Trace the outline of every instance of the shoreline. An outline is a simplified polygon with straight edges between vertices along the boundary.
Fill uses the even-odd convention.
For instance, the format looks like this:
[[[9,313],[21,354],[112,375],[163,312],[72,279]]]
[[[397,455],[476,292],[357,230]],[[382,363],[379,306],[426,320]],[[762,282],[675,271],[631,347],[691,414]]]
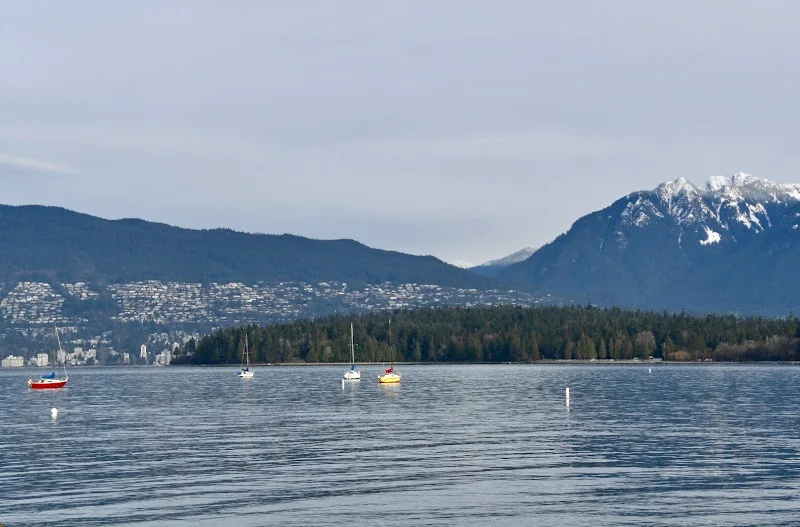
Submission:
[[[358,362],[357,367],[379,367],[384,368],[391,365],[398,366],[504,366],[512,365],[521,366],[579,366],[592,365],[602,367],[608,367],[616,365],[633,366],[647,366],[651,367],[655,365],[674,366],[708,366],[761,365],[775,365],[796,366],[800,365],[800,361],[712,361],[706,362],[690,361],[680,362],[676,361],[594,360],[542,360],[534,362],[412,362],[408,361],[398,362]],[[336,362],[330,363],[280,362],[282,363],[261,363],[251,364],[251,367],[267,368],[274,367],[349,367],[351,363]],[[113,365],[84,365],[70,366],[74,368],[154,368],[154,364],[132,364],[126,365],[117,364]],[[241,364],[170,364],[165,367],[220,368],[238,368]],[[50,369],[45,367],[22,366],[21,367],[0,368],[0,371],[37,371]]]
[[[681,362],[677,361],[647,360],[562,360],[543,360],[532,362],[396,362],[358,362],[357,366],[361,367],[370,366],[389,366],[393,364],[397,366],[469,366],[484,365],[488,366],[515,365],[522,366],[555,365],[569,366],[586,365],[608,366],[621,365],[635,365],[646,366],[661,365],[694,366],[752,365],[800,365],[800,361],[710,361],[706,362],[692,361]],[[324,366],[349,367],[352,363],[334,362],[281,362],[279,363],[259,363],[251,364],[251,367],[313,367]],[[239,367],[239,364],[178,364],[169,366],[210,367]]]

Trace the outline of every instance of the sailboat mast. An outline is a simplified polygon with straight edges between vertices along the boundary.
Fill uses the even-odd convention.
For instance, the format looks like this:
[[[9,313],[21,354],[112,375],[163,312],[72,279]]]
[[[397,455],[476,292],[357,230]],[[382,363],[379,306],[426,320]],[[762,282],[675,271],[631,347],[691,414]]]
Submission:
[[[351,365],[354,365],[354,344],[353,329],[353,325],[352,323],[350,324],[351,328]]]
[[[66,358],[61,346],[60,339],[58,331],[57,326],[54,326],[55,333],[57,338],[58,348],[59,348],[58,355],[62,355],[63,366],[65,374],[66,376]],[[57,356],[54,362],[57,363],[58,356]]]

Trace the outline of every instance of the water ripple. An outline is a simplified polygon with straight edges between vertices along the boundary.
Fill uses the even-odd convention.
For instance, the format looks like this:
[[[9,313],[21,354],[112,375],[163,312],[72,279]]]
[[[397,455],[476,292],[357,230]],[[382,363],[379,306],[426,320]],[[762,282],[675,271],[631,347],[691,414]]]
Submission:
[[[800,394],[799,369],[791,366],[656,366],[649,375],[645,366],[406,366],[401,386],[379,386],[375,380],[380,368],[362,368],[363,381],[340,387],[340,367],[263,367],[249,382],[236,378],[232,368],[97,368],[72,371],[69,389],[50,394],[26,389],[28,370],[0,371],[1,428],[0,443],[0,520],[8,526],[86,525],[329,526],[372,523],[386,526],[555,524],[562,525],[792,525],[800,515],[800,460],[799,417],[793,406]],[[571,387],[571,405],[565,405],[564,387]],[[55,421],[48,416],[51,406],[60,409]]]

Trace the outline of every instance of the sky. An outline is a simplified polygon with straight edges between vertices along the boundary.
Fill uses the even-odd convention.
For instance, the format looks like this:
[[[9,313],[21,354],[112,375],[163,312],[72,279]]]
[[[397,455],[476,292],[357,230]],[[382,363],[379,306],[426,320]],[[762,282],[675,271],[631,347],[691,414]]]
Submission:
[[[323,239],[352,238],[374,247],[477,263],[551,241],[581,216],[603,208],[622,196],[682,176],[699,184],[712,175],[743,171],[779,182],[800,182],[800,152],[798,148],[800,65],[800,4],[790,1],[538,1],[526,0],[280,1],[74,1],[0,0],[0,203],[55,205],[107,218],[135,217],[191,228],[226,227],[248,232],[289,233]]]

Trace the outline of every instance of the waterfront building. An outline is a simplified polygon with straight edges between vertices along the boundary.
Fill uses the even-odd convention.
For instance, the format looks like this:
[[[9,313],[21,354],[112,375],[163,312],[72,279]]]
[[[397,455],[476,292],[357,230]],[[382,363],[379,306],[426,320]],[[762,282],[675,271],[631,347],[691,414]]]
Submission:
[[[3,368],[22,367],[24,366],[24,357],[20,356],[9,355],[4,359],[0,363]]]
[[[173,353],[168,349],[164,349],[161,353],[156,355],[154,359],[154,363],[160,365],[169,365],[172,359]]]

